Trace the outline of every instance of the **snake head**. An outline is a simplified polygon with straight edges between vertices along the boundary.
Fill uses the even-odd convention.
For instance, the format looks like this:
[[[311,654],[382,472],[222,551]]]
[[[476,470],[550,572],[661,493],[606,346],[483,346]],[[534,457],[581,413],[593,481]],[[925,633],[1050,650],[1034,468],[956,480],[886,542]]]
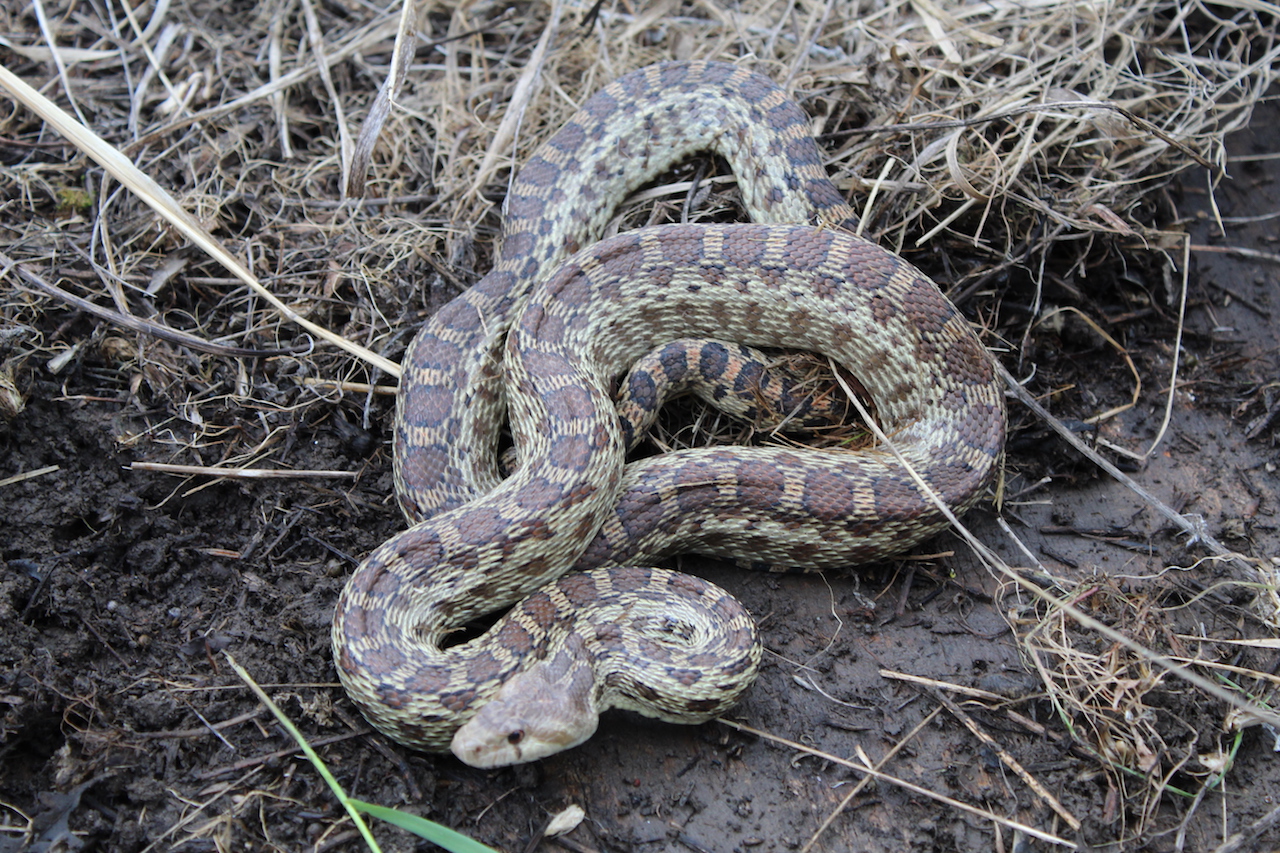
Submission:
[[[599,716],[595,701],[595,678],[588,663],[562,653],[547,661],[538,662],[505,682],[488,702],[453,737],[450,748],[456,757],[468,765],[479,768],[491,768],[534,761],[583,743],[596,732]]]

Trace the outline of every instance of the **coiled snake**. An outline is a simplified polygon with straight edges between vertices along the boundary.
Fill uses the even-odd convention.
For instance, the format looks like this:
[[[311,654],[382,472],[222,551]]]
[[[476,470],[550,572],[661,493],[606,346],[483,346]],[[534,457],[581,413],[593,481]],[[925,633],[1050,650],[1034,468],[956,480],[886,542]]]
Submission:
[[[901,456],[953,510],[962,511],[977,501],[998,463],[1005,432],[1002,396],[986,353],[964,319],[929,280],[906,262],[844,229],[857,221],[825,173],[805,115],[770,80],[715,61],[658,64],[624,76],[598,93],[524,165],[508,194],[499,262],[483,280],[440,310],[417,336],[405,357],[395,435],[397,493],[412,526],[371,553],[351,577],[338,602],[332,636],[338,673],[348,693],[373,725],[400,743],[434,752],[448,748],[478,766],[530,760],[586,739],[601,708],[616,705],[684,723],[709,719],[735,701],[754,675],[761,651],[750,616],[727,594],[705,582],[667,571],[633,567],[677,553],[701,553],[780,568],[833,569],[902,551],[946,526],[942,515],[888,449],[845,452],[770,447],[690,449],[627,463],[609,387],[637,358],[675,337],[708,338],[811,351],[830,357],[860,379]],[[695,151],[712,151],[729,161],[754,224],[651,227],[594,242],[618,203],[639,184]],[[495,460],[499,432],[506,410],[521,463],[509,478],[500,481]],[[512,610],[482,636],[444,648],[445,637],[473,618],[512,606]]]

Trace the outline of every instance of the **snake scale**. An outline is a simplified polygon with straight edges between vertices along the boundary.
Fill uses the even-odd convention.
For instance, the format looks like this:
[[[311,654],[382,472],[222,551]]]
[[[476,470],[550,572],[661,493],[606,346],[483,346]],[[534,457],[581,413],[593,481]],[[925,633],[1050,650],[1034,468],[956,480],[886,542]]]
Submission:
[[[954,511],[964,511],[980,497],[1000,461],[1005,431],[1003,399],[990,359],[964,319],[930,280],[905,261],[846,230],[857,220],[827,176],[806,115],[770,80],[741,68],[717,62],[671,62],[628,73],[595,94],[524,166],[508,191],[499,260],[485,278],[441,309],[420,331],[405,356],[395,434],[396,494],[411,526],[372,552],[349,579],[336,608],[332,637],[339,679],[367,719],[393,740],[431,752],[449,749],[478,767],[531,760],[586,739],[604,707],[623,707],[682,723],[706,720],[733,704],[755,674],[761,646],[749,614],[728,594],[699,579],[641,565],[679,553],[699,553],[778,568],[823,569],[868,562],[906,549],[946,526],[943,516],[903,467],[909,464]],[[659,454],[628,464],[610,388],[635,360],[678,337],[807,350],[829,357],[859,378],[901,458],[883,447],[854,452],[774,447],[718,447]],[[693,152],[710,151],[729,161],[753,224],[656,226],[598,239],[617,206],[634,188]],[[506,480],[498,476],[496,449],[506,415],[521,463]],[[472,619],[507,608],[509,612],[482,635],[450,644],[447,638]]]

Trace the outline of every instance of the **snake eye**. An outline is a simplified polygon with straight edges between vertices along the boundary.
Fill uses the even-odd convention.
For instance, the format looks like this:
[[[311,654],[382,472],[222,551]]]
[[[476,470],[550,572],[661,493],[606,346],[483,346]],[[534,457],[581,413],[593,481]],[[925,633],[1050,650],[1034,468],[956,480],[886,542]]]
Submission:
[[[519,744],[522,740],[524,736],[524,731],[519,729],[508,733],[507,738],[508,742],[513,745]]]

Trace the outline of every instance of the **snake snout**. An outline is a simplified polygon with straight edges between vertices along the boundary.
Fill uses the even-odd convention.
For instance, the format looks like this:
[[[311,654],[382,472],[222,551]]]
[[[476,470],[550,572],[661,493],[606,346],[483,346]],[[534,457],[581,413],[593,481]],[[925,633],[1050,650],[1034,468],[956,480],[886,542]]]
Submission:
[[[539,662],[507,681],[480,711],[454,734],[449,748],[458,759],[473,767],[490,768],[534,761],[583,743],[595,733],[599,718],[594,699],[595,684],[589,661],[575,655],[561,652],[548,661]]]

